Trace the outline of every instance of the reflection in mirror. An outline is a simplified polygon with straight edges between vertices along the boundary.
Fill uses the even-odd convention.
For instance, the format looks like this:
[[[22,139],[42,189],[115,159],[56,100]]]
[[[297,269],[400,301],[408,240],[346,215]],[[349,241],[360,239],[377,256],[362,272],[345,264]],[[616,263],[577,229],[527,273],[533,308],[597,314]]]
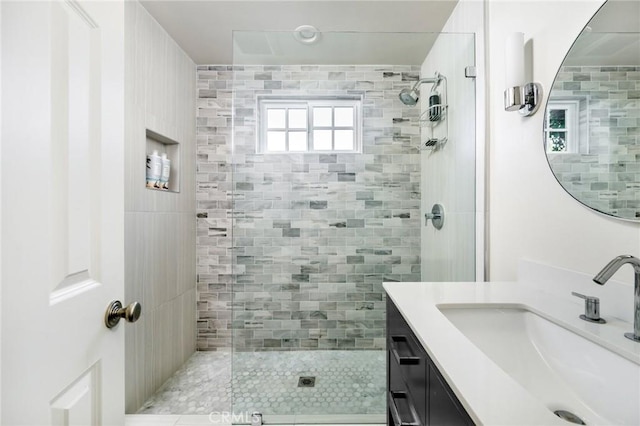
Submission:
[[[548,99],[544,130],[544,144],[550,166],[559,183],[575,198],[587,206],[602,213],[629,220],[640,220],[640,1],[609,0],[596,14],[574,43],[558,72]]]

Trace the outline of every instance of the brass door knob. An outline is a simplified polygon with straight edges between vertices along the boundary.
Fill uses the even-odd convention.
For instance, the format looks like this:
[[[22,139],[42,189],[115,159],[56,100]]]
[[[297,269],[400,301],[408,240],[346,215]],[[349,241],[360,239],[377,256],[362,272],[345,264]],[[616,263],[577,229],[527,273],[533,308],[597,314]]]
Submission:
[[[121,318],[123,318],[128,322],[136,322],[139,318],[141,314],[141,305],[137,302],[133,302],[125,307],[123,307],[121,302],[116,300],[111,302],[107,308],[105,315],[105,324],[107,328],[113,328],[118,324]]]

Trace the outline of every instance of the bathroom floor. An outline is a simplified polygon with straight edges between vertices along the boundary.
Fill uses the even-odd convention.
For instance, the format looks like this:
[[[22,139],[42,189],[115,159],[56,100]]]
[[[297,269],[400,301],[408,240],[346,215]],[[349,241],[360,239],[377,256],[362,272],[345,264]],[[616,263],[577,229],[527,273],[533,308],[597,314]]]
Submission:
[[[243,352],[235,353],[232,360],[231,354],[222,352],[196,352],[143,406],[137,414],[202,414],[230,412],[233,391],[234,413],[259,411],[266,415],[381,414],[385,409],[385,351],[302,351],[280,352]],[[304,384],[309,384],[308,377],[316,378],[312,387],[300,387],[302,376]],[[233,367],[235,374],[230,374]]]

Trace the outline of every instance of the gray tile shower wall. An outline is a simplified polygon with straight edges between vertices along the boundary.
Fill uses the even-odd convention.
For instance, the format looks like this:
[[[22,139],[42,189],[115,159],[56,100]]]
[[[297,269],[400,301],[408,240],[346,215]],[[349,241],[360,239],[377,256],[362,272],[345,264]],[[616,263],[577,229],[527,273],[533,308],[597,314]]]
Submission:
[[[125,287],[124,302],[140,301],[143,311],[139,321],[124,327],[125,341],[125,405],[127,413],[135,413],[140,407],[196,350],[196,290],[195,145],[196,65],[138,1],[127,1],[125,5],[125,120]],[[180,143],[181,160],[178,170],[172,165],[172,176],[180,176],[181,191],[173,193],[147,189],[145,183],[146,155],[150,153],[147,146],[147,128]]]
[[[400,89],[412,86],[419,76],[419,66],[211,66],[198,66],[197,135],[197,343],[199,350],[231,350],[245,351],[385,348],[383,281],[420,281],[420,144],[419,109],[406,107],[397,99]],[[256,96],[261,94],[288,95],[363,95],[363,153],[309,154],[256,154]]]
[[[637,160],[640,156],[640,67],[634,66],[600,66],[568,67],[561,68],[553,88],[553,98],[581,99],[580,123],[588,120],[588,130],[582,134],[587,138],[581,138],[580,153],[549,154],[549,160],[557,177],[565,188],[578,199],[587,200],[589,205],[601,211],[616,214],[627,218],[640,217],[640,171]]]

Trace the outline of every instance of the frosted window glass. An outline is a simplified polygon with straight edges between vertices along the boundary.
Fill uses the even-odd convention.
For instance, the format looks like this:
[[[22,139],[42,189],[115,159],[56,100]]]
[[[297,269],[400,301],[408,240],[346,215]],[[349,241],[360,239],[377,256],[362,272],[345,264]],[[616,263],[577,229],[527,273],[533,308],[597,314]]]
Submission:
[[[355,98],[341,99],[292,97],[291,99],[282,98],[272,99],[265,98],[258,101],[258,126],[259,138],[257,151],[268,153],[294,152],[298,153],[321,152],[356,152],[361,150],[362,118],[362,101]]]
[[[353,107],[339,107],[334,109],[335,119],[335,127],[353,127],[354,123],[353,119],[354,117],[354,111]]]
[[[270,129],[284,129],[286,124],[285,117],[286,109],[267,109],[267,127]]]
[[[285,132],[281,131],[268,131],[267,134],[267,151],[285,151]]]
[[[289,117],[289,129],[307,129],[307,109],[288,109]]]
[[[332,126],[332,107],[314,107],[313,110],[313,125],[316,127],[328,127]]]
[[[314,130],[313,139],[314,150],[322,151],[325,150],[332,150],[332,130]]]
[[[307,151],[307,135],[306,131],[304,132],[297,132],[293,131],[289,133],[289,151]]]
[[[354,134],[353,130],[335,130],[335,150],[354,150]]]

